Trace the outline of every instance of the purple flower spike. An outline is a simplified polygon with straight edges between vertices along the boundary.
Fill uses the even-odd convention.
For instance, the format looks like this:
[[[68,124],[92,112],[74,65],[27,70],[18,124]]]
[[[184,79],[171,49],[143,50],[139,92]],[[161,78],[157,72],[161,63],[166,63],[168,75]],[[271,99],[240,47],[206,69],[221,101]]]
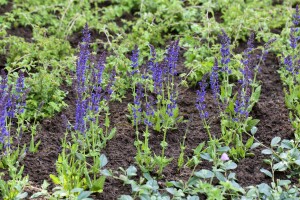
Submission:
[[[224,30],[222,30],[222,34],[220,35],[221,41],[221,50],[220,48],[222,59],[221,57],[222,70],[223,71],[229,74],[231,73],[231,70],[229,70],[228,64],[230,61],[230,43],[231,43],[230,39],[227,34],[226,34]]]
[[[296,12],[293,16],[293,22],[294,26],[296,26],[300,24],[300,19],[299,8],[297,4],[296,6]]]
[[[173,116],[174,112],[174,110],[177,106],[174,92],[173,94],[171,94],[170,98],[170,102],[167,106],[167,114],[171,117]]]
[[[161,94],[163,79],[164,71],[163,73],[163,68],[162,64],[157,63],[156,62],[154,66],[152,66],[152,77],[154,84],[154,90],[156,94]]]
[[[0,94],[1,94],[0,99],[0,143],[4,144],[5,145],[7,141],[7,138],[9,135],[6,124],[6,120],[8,116],[7,109],[7,103],[6,103],[8,99],[8,95],[2,90]]]
[[[81,94],[83,94],[84,93],[86,89],[85,85],[86,81],[86,77],[85,76],[87,68],[88,68],[87,63],[89,59],[90,54],[89,47],[90,39],[90,35],[89,30],[87,25],[86,25],[83,31],[83,37],[82,42],[80,45],[80,50],[79,57],[77,62],[76,77],[76,82],[77,92]]]
[[[151,71],[152,69],[155,65],[156,56],[156,52],[154,46],[153,45],[149,45],[150,49],[151,58],[149,59],[148,66],[148,67]]]
[[[176,75],[177,74],[176,69],[176,64],[178,60],[179,48],[179,40],[175,41],[169,46],[167,53],[167,58],[166,56],[167,64],[169,69],[169,73],[172,75]]]
[[[213,65],[212,71],[210,77],[210,86],[212,90],[214,99],[217,103],[217,99],[219,95],[220,91],[219,81],[218,74],[219,70],[218,61],[215,57],[214,67]]]
[[[221,156],[221,160],[223,161],[227,161],[230,160],[229,156],[225,153],[224,152]]]
[[[88,62],[90,55],[89,47],[90,41],[90,33],[87,24],[83,30],[83,37],[82,42],[80,45],[80,51],[77,63],[76,74],[76,91],[77,95],[76,106],[76,114],[75,125],[74,129],[81,132],[82,133],[84,133],[86,129],[85,117],[86,117],[88,105],[88,101],[83,99],[84,93],[85,93],[87,89],[86,84],[86,72],[88,68]]]
[[[290,56],[285,57],[284,59],[284,63],[286,66],[286,70],[292,73],[293,73],[294,69],[293,71],[293,63],[292,56],[288,55]]]
[[[291,28],[290,29],[290,45],[294,50],[297,46],[297,44],[298,38],[296,36],[297,29],[293,27]]]
[[[152,116],[154,116],[154,110],[153,106],[154,102],[154,100],[150,95],[149,100],[146,104],[146,118],[144,120],[144,124],[148,126],[152,126],[153,125],[150,121],[149,118]]]
[[[144,97],[143,88],[142,84],[138,83],[136,87],[136,96],[134,98],[134,104],[133,111],[134,125],[135,125],[139,123],[141,122],[139,121],[137,121],[138,115],[139,117],[142,112],[142,98]]]
[[[241,89],[238,94],[238,98],[235,103],[234,110],[236,114],[239,117],[232,120],[237,121],[238,121],[243,118],[247,118],[249,114],[248,107],[249,107],[250,95],[251,97],[250,92],[251,94],[250,88],[246,89],[244,87],[242,91]]]
[[[196,107],[198,109],[200,116],[201,119],[205,119],[208,118],[208,112],[206,110],[205,98],[206,92],[207,83],[206,82],[206,76],[205,74],[200,83],[199,81],[200,90],[197,90],[197,94]]]
[[[138,62],[139,54],[139,50],[137,45],[135,45],[134,50],[132,52],[131,60],[132,64],[131,65],[133,69],[133,72],[132,70],[131,75],[133,75],[138,72],[138,64],[139,66]]]

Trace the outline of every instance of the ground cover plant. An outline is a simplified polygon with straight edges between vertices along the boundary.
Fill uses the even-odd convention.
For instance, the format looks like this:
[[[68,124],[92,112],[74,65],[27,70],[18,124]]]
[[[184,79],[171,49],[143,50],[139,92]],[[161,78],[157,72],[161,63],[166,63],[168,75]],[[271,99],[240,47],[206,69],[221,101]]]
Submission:
[[[186,199],[190,200],[205,199],[299,199],[300,145],[299,63],[300,13],[297,0],[278,1],[274,0],[261,1],[255,0],[244,1],[226,0],[157,0],[153,1],[127,0],[91,0],[87,1],[71,0],[42,1],[36,0],[0,0],[0,199],[119,199],[123,200],[138,199]]]

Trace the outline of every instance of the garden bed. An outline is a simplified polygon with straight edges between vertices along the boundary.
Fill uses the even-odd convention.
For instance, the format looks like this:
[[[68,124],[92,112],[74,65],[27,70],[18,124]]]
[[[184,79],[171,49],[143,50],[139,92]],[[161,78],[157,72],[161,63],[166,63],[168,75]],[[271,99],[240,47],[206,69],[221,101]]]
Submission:
[[[41,185],[46,180],[50,185],[42,196],[53,195],[52,189],[58,186],[64,188],[63,184],[57,184],[50,175],[59,176],[57,166],[59,155],[70,152],[72,148],[62,148],[63,144],[76,144],[74,137],[78,132],[74,127],[63,142],[67,126],[65,119],[72,125],[77,124],[78,116],[78,105],[80,93],[80,83],[75,82],[80,79],[78,74],[80,63],[86,53],[83,40],[88,40],[85,34],[78,30],[83,25],[75,25],[64,32],[59,29],[57,35],[53,32],[57,25],[54,21],[46,25],[24,25],[21,20],[12,25],[7,18],[3,19],[10,27],[1,27],[6,33],[0,37],[3,51],[0,55],[0,68],[9,74],[23,68],[26,79],[44,71],[46,79],[54,86],[49,91],[59,91],[46,96],[51,99],[45,101],[40,99],[39,92],[32,90],[28,93],[27,101],[33,99],[37,101],[27,105],[33,110],[37,110],[38,116],[26,118],[26,127],[38,125],[33,139],[29,129],[20,135],[20,143],[15,142],[18,136],[13,136],[13,149],[27,145],[25,157],[21,159],[20,166],[24,166],[22,177],[28,176],[29,180],[21,191],[27,192],[29,196],[42,191]],[[150,27],[168,21],[153,18],[146,28],[142,24],[139,30],[151,35],[140,48],[140,60],[148,60],[139,66],[141,72],[150,65],[152,54],[147,53],[148,44],[153,41],[160,57],[166,56],[165,63],[169,62],[171,52],[163,54],[159,48],[169,47],[168,52],[174,43],[169,42],[184,36],[176,64],[176,72],[172,84],[178,86],[176,103],[183,120],[175,123],[167,130],[166,139],[167,147],[164,156],[174,159],[163,169],[162,175],[156,170],[146,172],[156,179],[161,191],[170,186],[169,181],[188,182],[194,173],[215,168],[214,164],[201,157],[208,153],[210,138],[196,103],[199,99],[198,91],[202,89],[198,84],[206,75],[212,73],[213,58],[223,59],[224,38],[218,39],[218,34],[226,34],[223,27],[217,35],[215,29],[209,30],[207,38],[200,39],[195,35],[184,35],[184,23],[178,26],[173,25],[164,29],[158,28],[159,37],[155,37]],[[134,53],[132,43],[127,48],[126,41],[145,39],[143,34],[139,37],[136,31],[141,7],[129,7],[137,3],[133,1],[122,4],[123,11],[110,18],[108,9],[120,4],[107,1],[99,1],[87,6],[94,12],[91,16],[101,13],[109,26],[99,27],[92,22],[90,49],[94,51],[93,55],[107,53],[107,62],[103,77],[105,86],[109,85],[113,69],[117,69],[112,95],[108,95],[110,90],[101,90],[104,104],[109,108],[109,115],[102,110],[98,119],[101,128],[106,129],[105,115],[110,117],[109,129],[116,128],[116,132],[113,138],[109,139],[101,151],[107,158],[108,162],[104,168],[119,176],[120,168],[126,169],[136,165],[138,176],[132,179],[138,182],[144,173],[135,159],[138,150],[135,144],[137,139],[136,130],[142,133],[148,125],[142,123],[137,129],[133,126],[134,110],[132,106],[136,106],[137,92],[134,76]],[[293,141],[298,133],[296,128],[297,120],[297,98],[287,106],[287,95],[292,93],[283,74],[289,77],[288,72],[282,71],[286,63],[282,58],[288,50],[278,57],[280,46],[274,45],[259,67],[257,75],[257,84],[261,86],[261,92],[258,101],[249,109],[252,119],[258,119],[259,123],[249,128],[258,128],[253,138],[260,145],[246,150],[250,154],[235,161],[229,150],[223,151],[229,155],[229,163],[233,161],[238,165],[229,171],[236,174],[236,181],[242,188],[257,187],[264,183],[270,185],[279,180],[283,180],[294,171],[289,165],[286,170],[275,170],[265,162],[272,155],[277,156],[275,149],[270,153],[262,153],[266,148],[271,149],[270,145],[276,137]],[[241,31],[240,39],[234,32],[235,27],[228,29],[229,37],[234,38],[229,57],[236,62],[229,66],[234,70],[229,83],[234,85],[230,101],[235,101],[242,87],[239,80],[243,75],[237,67],[236,61],[241,61],[248,47],[246,42],[251,36]],[[212,137],[220,140],[221,146],[226,146],[223,138],[224,126],[220,112],[220,108],[216,103],[212,85],[206,87],[205,108],[209,115],[207,119]],[[137,193],[132,192],[132,187],[116,176],[107,176],[102,192],[91,192],[92,199],[117,199],[122,195],[130,195],[134,198],[140,198]],[[156,131],[152,126],[149,130],[149,146],[154,155],[160,155],[164,136],[163,131]],[[221,26],[233,26],[228,13],[221,8],[214,11],[214,15],[210,12],[205,13],[207,20],[212,20]],[[282,26],[287,23],[281,22],[280,26],[271,24],[268,28],[282,45],[288,28]],[[258,28],[253,32],[256,37],[255,45],[262,47],[266,42],[262,38],[269,35]],[[5,16],[14,10],[14,2],[10,1],[0,8],[0,15]],[[191,9],[204,6],[200,3],[195,5],[188,1],[183,4],[182,8]],[[183,167],[178,167],[178,159],[182,152],[182,141],[185,145]],[[207,50],[207,60],[197,57],[201,46]],[[195,31],[202,26],[211,25],[204,20],[189,28]],[[4,175],[3,180],[8,183],[11,178],[6,167],[0,170]],[[217,187],[224,183],[216,175],[210,183]],[[197,158],[202,161],[198,164],[188,167],[187,160]],[[288,177],[292,185],[298,188],[297,171],[296,176]],[[154,97],[162,95],[145,86],[145,91]],[[246,195],[240,190],[223,196],[230,200],[232,195]],[[200,143],[205,143],[200,155],[195,155],[195,150]],[[32,78],[27,84],[43,86],[43,80],[39,82]],[[33,141],[40,144],[34,152],[28,150]],[[67,13],[57,12],[56,17],[62,19],[70,17]],[[274,9],[281,8],[283,1],[273,1]],[[17,122],[12,122],[12,132],[17,135]],[[210,197],[207,192],[198,192],[201,199]],[[289,12],[294,13],[295,2],[291,0]],[[149,7],[149,13],[157,11],[158,15],[161,7],[153,8]],[[262,50],[254,50],[254,58],[261,56]],[[219,71],[220,81],[225,80],[224,71]],[[246,144],[250,136],[246,134],[241,141]],[[62,49],[56,51],[53,45],[61,45]],[[275,174],[272,178],[261,168]],[[1,90],[0,97],[4,99],[5,90]],[[235,142],[228,144],[229,148],[235,148]],[[192,37],[200,43],[191,44]],[[13,45],[14,37],[21,39]],[[207,67],[205,69],[197,68],[197,64]],[[87,158],[86,163],[90,165],[92,158]],[[101,177],[100,169],[94,177]],[[19,46],[26,54],[20,55]],[[174,13],[174,19],[183,20]],[[90,95],[95,94],[97,89],[93,88]],[[0,153],[4,155],[4,149],[1,145]],[[95,58],[90,57],[92,67]],[[158,65],[164,66],[164,62],[157,62]],[[30,54],[31,47],[36,53]],[[22,7],[20,1],[15,6]],[[219,65],[224,65],[224,61],[219,61]],[[218,158],[218,162],[223,163],[222,158]],[[59,28],[64,27],[63,20]],[[84,154],[87,149],[78,152]],[[93,190],[85,186],[86,191]],[[145,101],[141,108],[146,107]],[[217,46],[221,42],[221,49]],[[93,121],[86,117],[86,121]],[[49,39],[44,41],[41,37]],[[287,188],[292,187],[287,183]],[[183,193],[188,195],[193,193]]]

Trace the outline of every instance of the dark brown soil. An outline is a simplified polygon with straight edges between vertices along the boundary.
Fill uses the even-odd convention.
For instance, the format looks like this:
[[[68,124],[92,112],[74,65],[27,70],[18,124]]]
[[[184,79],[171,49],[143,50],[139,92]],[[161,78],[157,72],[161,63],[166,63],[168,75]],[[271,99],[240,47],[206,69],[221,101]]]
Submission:
[[[208,16],[210,18],[214,17],[216,21],[216,22],[221,23],[225,22],[224,21],[223,17],[222,19],[222,15],[223,15],[221,11],[214,11],[214,12],[213,16],[209,11]]]
[[[107,43],[107,38],[105,34],[103,32],[99,33],[97,30],[93,29],[90,30],[92,43],[97,42],[98,46],[98,51],[103,52],[105,50],[103,45],[106,41]],[[71,34],[73,35],[68,36],[67,40],[70,42],[71,47],[76,48],[77,48],[80,42],[81,42],[82,36],[82,31]]]
[[[32,32],[32,27],[28,26],[20,26],[16,27],[12,27],[12,28],[7,30],[8,35],[19,36],[17,37],[22,37],[28,42],[32,42],[33,33]]]
[[[62,139],[64,135],[66,128],[60,113],[52,118],[43,120],[40,124],[39,128],[38,133],[35,137],[35,144],[41,139],[41,143],[36,153],[31,153],[27,150],[27,155],[21,164],[25,165],[24,174],[29,174],[30,180],[34,186],[40,186],[43,182],[43,180],[47,180],[51,184],[51,180],[49,177],[50,174],[56,174],[55,163],[61,150]],[[68,109],[64,110],[63,113],[67,117],[70,122],[74,122],[74,115],[75,103],[74,95],[71,91],[67,96],[65,100],[68,105],[69,105]],[[29,132],[28,134],[24,134],[21,143],[25,144],[29,147],[31,136]]]
[[[0,70],[1,70],[5,68],[6,61],[6,57],[7,56],[0,54]]]
[[[272,6],[278,5],[282,5],[284,1],[282,0],[273,0],[272,2]]]
[[[5,5],[1,5],[0,8],[0,15],[4,15],[6,13],[11,11],[13,7],[13,3],[12,0],[9,0],[7,4]]]

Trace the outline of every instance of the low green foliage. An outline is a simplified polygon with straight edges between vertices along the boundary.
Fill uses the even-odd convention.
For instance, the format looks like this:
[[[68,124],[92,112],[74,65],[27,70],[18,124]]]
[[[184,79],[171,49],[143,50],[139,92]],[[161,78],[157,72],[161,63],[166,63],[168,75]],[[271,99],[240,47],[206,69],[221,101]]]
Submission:
[[[40,70],[40,72],[31,74],[31,78],[27,80],[29,85],[31,89],[28,97],[27,104],[26,117],[29,119],[37,119],[49,117],[53,116],[56,113],[60,111],[68,105],[63,101],[66,96],[66,92],[62,91],[60,88],[61,83],[61,79],[57,74],[53,73],[49,73],[47,68],[44,69]]]

